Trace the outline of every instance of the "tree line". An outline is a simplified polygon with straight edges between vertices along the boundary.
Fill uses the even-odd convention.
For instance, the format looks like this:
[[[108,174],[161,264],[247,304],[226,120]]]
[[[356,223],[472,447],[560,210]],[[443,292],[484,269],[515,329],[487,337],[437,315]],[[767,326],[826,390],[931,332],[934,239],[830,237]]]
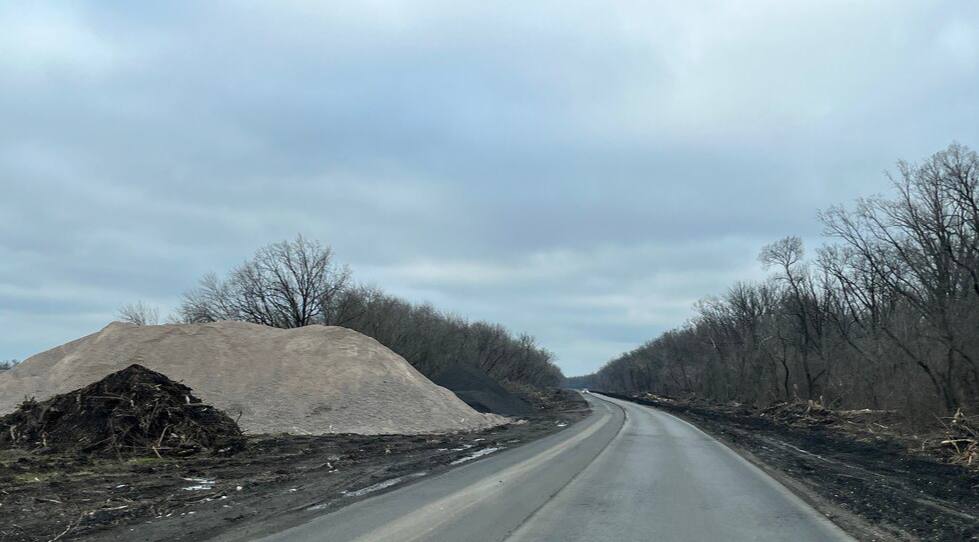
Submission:
[[[570,380],[570,384],[622,392],[649,392],[667,395],[695,395],[709,400],[764,405],[779,401],[814,400],[831,407],[888,409],[902,413],[909,421],[925,422],[960,409],[976,412],[979,402],[979,161],[975,152],[955,143],[918,164],[899,162],[896,174],[889,174],[894,190],[888,195],[860,199],[850,207],[836,206],[818,214],[830,241],[806,259],[801,239],[789,236],[763,248],[758,259],[773,273],[766,281],[735,284],[722,295],[698,302],[694,317],[686,324],[606,363],[596,374]]]
[[[332,248],[299,236],[294,240],[275,243],[259,249],[253,257],[234,269],[224,278],[209,274],[202,278],[197,287],[186,293],[175,320],[184,323],[203,323],[224,320],[237,320],[281,328],[293,328],[316,324],[344,326],[374,338],[403,357],[429,378],[457,363],[479,368],[497,380],[505,383],[537,387],[556,386],[565,378],[553,361],[553,354],[539,346],[530,335],[515,336],[500,325],[471,321],[438,310],[427,304],[415,304],[385,293],[381,289],[354,284],[349,268],[336,264]],[[143,325],[156,323],[159,315],[150,307],[137,303],[123,307],[119,314],[124,320]]]

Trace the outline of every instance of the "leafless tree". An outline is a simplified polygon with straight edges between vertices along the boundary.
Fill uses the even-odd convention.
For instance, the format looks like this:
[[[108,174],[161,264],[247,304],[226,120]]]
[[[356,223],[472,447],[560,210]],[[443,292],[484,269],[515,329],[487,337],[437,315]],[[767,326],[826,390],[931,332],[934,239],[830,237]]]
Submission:
[[[227,279],[223,280],[212,274],[205,276],[196,289],[186,294],[180,310],[184,320],[190,322],[204,322],[222,320],[242,320],[276,327],[291,328],[329,321],[350,283],[350,269],[334,263],[332,249],[298,236],[295,240],[276,243],[259,249],[254,257],[235,269]]]
[[[775,272],[766,283],[736,286],[724,297],[703,300],[693,321],[610,362],[593,376],[576,380],[577,384],[623,391],[651,391],[659,393],[691,393],[717,400],[734,400],[758,403],[805,398],[833,404],[901,410],[909,420],[928,421],[959,408],[979,412],[979,177],[979,159],[973,151],[955,143],[919,164],[899,162],[892,195],[861,199],[853,208],[833,207],[819,215],[834,243],[821,248],[815,261],[806,261],[800,239],[791,236],[764,247],[759,259]]]
[[[151,325],[155,325],[159,324],[159,310],[155,307],[149,305],[140,300],[136,302],[124,305],[118,310],[118,319],[121,321],[141,326]]]
[[[480,322],[470,323],[461,318],[441,312],[427,304],[413,304],[386,294],[377,288],[353,285],[348,268],[334,264],[332,251],[318,243],[299,237],[294,241],[277,243],[260,249],[255,256],[235,269],[224,280],[213,274],[206,275],[194,290],[186,294],[180,312],[184,321],[193,323],[223,320],[241,320],[276,327],[289,328],[317,324],[344,326],[368,335],[395,351],[425,375],[431,376],[455,364],[466,364],[478,367],[500,381],[529,386],[552,386],[561,383],[564,377],[553,361],[553,354],[538,346],[530,336],[515,337],[501,326]]]

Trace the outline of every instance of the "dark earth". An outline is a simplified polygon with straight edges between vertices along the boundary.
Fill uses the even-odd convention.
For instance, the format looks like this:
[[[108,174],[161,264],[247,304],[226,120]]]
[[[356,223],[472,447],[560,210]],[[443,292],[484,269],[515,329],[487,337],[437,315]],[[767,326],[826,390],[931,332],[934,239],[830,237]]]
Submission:
[[[358,492],[379,483],[405,475],[404,485],[420,472],[430,477],[453,467],[451,463],[486,447],[515,447],[561,430],[588,414],[588,406],[575,392],[555,391],[537,393],[531,400],[536,412],[518,423],[472,433],[402,436],[331,435],[327,436],[249,436],[244,450],[231,457],[209,455],[178,458],[145,456],[121,460],[69,453],[34,453],[16,449],[0,450],[0,541],[113,540],[167,541],[171,540],[246,539],[285,528],[380,492]]]
[[[859,540],[913,540],[956,541],[979,540],[979,470],[969,466],[950,464],[942,453],[927,449],[920,439],[902,438],[880,423],[852,423],[824,411],[813,413],[810,408],[794,406],[761,410],[735,406],[700,404],[665,398],[641,398],[607,394],[615,397],[653,406],[678,415],[731,447],[768,472]]]
[[[487,412],[516,417],[526,416],[533,413],[533,409],[527,401],[503,387],[484,372],[475,367],[456,364],[441,371],[432,377],[433,382],[452,391],[471,407],[479,412]]]
[[[41,452],[72,452],[93,456],[125,457],[152,454],[156,456],[185,456],[205,452],[231,456],[242,448],[244,439],[236,422],[219,410],[200,401],[187,386],[173,381],[162,374],[134,364],[85,387],[41,401],[27,400],[14,412],[0,418],[0,447],[13,447]]]

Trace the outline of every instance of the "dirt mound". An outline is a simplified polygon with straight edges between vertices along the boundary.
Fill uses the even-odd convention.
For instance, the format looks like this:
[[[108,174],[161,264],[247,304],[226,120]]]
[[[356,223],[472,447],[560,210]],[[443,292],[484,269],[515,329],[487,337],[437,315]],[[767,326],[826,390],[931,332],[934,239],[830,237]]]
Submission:
[[[236,423],[224,413],[202,402],[192,394],[190,388],[174,382],[165,376],[138,365],[132,365],[83,388],[39,402],[32,399],[24,402],[18,410],[0,419],[0,445],[49,451],[73,451],[103,455],[142,455],[147,454],[184,456],[203,451],[225,454],[235,453],[244,446],[244,438]]]
[[[345,328],[316,326],[285,330],[241,322],[220,322],[205,324],[142,326],[114,323],[96,333],[29,358],[10,371],[0,372],[0,415],[14,410],[24,398],[33,396],[41,400],[90,384],[135,362],[190,386],[202,400],[228,413],[248,433],[326,434],[330,433],[409,434],[481,429],[506,422],[502,417],[475,412],[451,392],[432,383],[398,355],[371,338]]]
[[[534,409],[530,404],[510,392],[484,372],[474,367],[458,365],[444,370],[434,376],[433,382],[452,391],[462,400],[477,411],[492,413],[508,416],[526,416],[532,414]]]

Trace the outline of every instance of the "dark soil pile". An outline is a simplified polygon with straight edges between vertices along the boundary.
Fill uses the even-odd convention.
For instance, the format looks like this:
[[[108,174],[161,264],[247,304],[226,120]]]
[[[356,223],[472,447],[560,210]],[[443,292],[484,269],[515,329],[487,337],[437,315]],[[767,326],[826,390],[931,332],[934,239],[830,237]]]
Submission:
[[[46,452],[70,452],[106,456],[164,455],[183,456],[205,451],[220,454],[230,454],[242,449],[244,440],[236,422],[223,413],[194,397],[187,386],[174,382],[164,375],[134,364],[85,387],[39,402],[32,399],[26,400],[18,410],[0,419],[0,447],[14,447]]]
[[[474,409],[483,413],[491,413],[513,417],[527,416],[533,414],[534,408],[527,402],[510,392],[486,373],[475,367],[456,365],[442,371],[433,377],[433,382],[454,392],[457,396]]]

